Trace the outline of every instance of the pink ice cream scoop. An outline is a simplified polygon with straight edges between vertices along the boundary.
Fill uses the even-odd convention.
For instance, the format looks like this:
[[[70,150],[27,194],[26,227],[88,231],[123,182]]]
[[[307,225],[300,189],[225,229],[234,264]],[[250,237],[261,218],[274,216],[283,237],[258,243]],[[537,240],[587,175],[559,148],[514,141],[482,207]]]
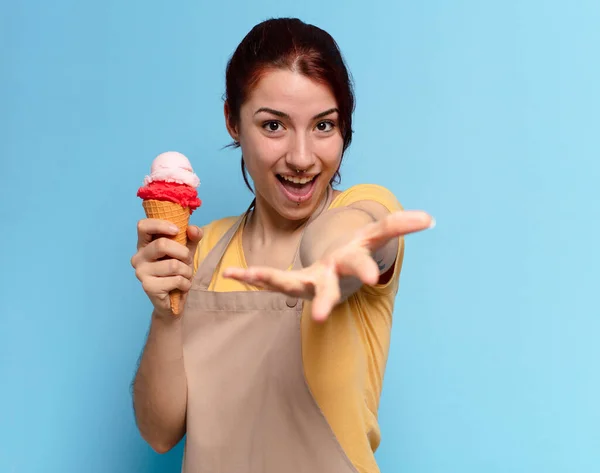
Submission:
[[[190,162],[183,154],[174,151],[170,151],[158,155],[152,162],[150,175],[144,179],[144,186],[154,182],[173,182],[187,185],[194,188],[198,187],[200,183],[198,176],[194,172]]]

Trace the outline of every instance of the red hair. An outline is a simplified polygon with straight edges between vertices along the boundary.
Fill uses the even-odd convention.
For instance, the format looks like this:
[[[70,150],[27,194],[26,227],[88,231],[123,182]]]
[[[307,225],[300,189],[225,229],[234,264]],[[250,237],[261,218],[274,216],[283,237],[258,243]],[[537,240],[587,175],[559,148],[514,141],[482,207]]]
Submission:
[[[280,18],[267,20],[253,27],[238,46],[227,65],[226,72],[226,86],[225,99],[229,108],[229,121],[232,126],[237,126],[240,118],[240,108],[258,82],[271,69],[287,69],[298,72],[314,80],[327,85],[331,90],[336,100],[339,111],[339,124],[343,142],[344,153],[352,141],[352,115],[355,105],[352,81],[338,46],[334,39],[326,31],[295,18]],[[251,191],[244,163],[243,158],[241,165],[245,182]],[[340,176],[338,170],[331,181],[339,184]],[[234,141],[233,146],[238,147],[239,143]]]

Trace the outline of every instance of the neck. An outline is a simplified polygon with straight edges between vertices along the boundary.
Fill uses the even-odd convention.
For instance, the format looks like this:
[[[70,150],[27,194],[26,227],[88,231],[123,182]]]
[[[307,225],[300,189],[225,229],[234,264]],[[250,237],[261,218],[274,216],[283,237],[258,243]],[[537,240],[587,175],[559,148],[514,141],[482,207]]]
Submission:
[[[291,220],[284,218],[276,211],[259,195],[257,195],[255,205],[253,210],[247,219],[246,226],[246,231],[264,244],[269,244],[275,240],[291,236],[303,228],[309,220],[311,215],[303,219],[297,220]],[[324,194],[321,204],[314,211],[319,212],[328,194]]]
[[[259,196],[257,196],[254,208],[247,219],[246,226],[246,231],[255,238],[266,244],[283,237],[291,236],[305,225],[308,219],[296,220],[290,220],[283,218]]]

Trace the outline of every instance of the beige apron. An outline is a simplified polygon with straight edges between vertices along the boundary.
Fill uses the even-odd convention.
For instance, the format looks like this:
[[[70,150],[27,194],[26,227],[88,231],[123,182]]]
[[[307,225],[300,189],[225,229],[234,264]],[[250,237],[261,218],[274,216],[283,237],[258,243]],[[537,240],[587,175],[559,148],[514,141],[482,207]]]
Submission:
[[[183,317],[184,331],[184,359],[188,385],[187,432],[182,472],[187,473],[351,473],[357,472],[342,449],[311,393],[305,379],[302,358],[300,321],[304,302],[279,293],[263,291],[223,292],[206,291],[228,245],[243,221],[243,215],[222,238],[201,264],[193,280]],[[325,209],[329,206],[332,194],[329,190]],[[300,268],[299,258],[296,254],[294,268]]]

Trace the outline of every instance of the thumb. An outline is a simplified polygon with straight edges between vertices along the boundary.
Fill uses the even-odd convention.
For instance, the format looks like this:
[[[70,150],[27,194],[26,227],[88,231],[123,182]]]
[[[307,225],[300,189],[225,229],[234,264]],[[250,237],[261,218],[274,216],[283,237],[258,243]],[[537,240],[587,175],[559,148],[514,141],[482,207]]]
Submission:
[[[187,232],[188,239],[187,246],[190,251],[190,255],[195,255],[197,247],[203,236],[203,229],[193,225],[188,227]]]

